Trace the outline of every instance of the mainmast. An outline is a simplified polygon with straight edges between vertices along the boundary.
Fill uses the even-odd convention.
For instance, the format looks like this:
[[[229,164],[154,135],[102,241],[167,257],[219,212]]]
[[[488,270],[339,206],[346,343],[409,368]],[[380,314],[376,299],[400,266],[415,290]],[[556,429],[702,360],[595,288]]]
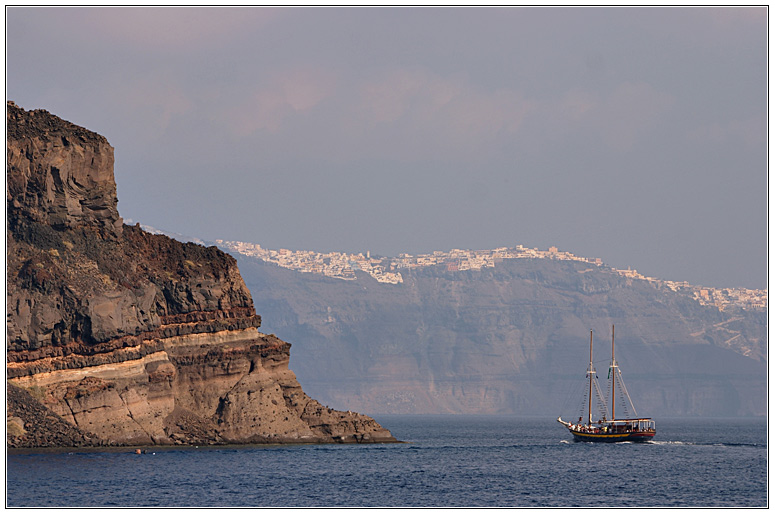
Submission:
[[[592,393],[592,384],[594,371],[593,364],[592,345],[593,347],[593,333],[590,329],[590,360],[588,372],[589,384],[588,407],[588,425],[592,424],[591,423],[591,415]]]
[[[615,413],[615,398],[616,372],[617,374],[616,366],[614,350],[614,341],[615,325],[612,325],[612,352],[611,371],[613,375],[612,381],[612,385],[611,389],[612,395],[611,412],[612,420],[616,420]]]

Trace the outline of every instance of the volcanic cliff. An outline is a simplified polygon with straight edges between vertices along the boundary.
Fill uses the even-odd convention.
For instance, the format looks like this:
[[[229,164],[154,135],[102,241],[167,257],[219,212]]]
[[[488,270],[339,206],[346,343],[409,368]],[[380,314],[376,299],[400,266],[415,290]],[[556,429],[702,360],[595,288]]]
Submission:
[[[439,413],[543,415],[550,420],[560,415],[566,402],[572,408],[582,397],[568,394],[586,386],[586,369],[589,359],[589,329],[594,329],[594,352],[605,380],[611,351],[612,325],[616,330],[617,358],[639,413],[649,416],[670,417],[759,416],[767,414],[767,310],[722,309],[702,305],[690,296],[647,281],[625,277],[608,267],[581,262],[546,259],[505,259],[480,270],[455,271],[441,265],[402,270],[402,284],[383,284],[364,272],[356,272],[357,279],[348,281],[287,269],[236,253],[242,276],[252,291],[262,291],[254,302],[266,320],[266,329],[298,342],[291,365],[309,393],[324,403],[377,413]]]
[[[41,110],[26,111],[9,102],[7,108],[7,370],[8,445],[19,447],[45,446],[313,442],[388,442],[396,439],[369,416],[329,409],[306,395],[288,366],[291,344],[258,331],[261,319],[233,258],[214,247],[183,243],[124,224],[118,212],[112,148],[104,137]]]

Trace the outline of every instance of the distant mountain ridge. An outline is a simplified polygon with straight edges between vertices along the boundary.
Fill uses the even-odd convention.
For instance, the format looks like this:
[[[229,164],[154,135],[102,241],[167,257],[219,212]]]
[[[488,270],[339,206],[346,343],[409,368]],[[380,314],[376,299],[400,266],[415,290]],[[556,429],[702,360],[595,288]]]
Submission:
[[[646,281],[658,288],[666,288],[689,295],[702,305],[712,305],[722,310],[734,307],[751,310],[767,310],[768,291],[743,288],[717,288],[692,285],[685,281],[671,281],[645,276],[632,269],[622,270],[603,264],[602,259],[581,257],[554,247],[544,250],[519,245],[488,250],[471,250],[455,249],[413,256],[404,252],[397,257],[372,257],[369,253],[349,254],[341,252],[322,253],[308,250],[266,249],[255,243],[236,241],[217,240],[213,243],[226,251],[260,259],[282,267],[307,273],[316,273],[343,280],[356,280],[356,271],[364,271],[380,282],[395,284],[403,282],[401,270],[439,265],[445,265],[449,271],[479,270],[483,268],[494,267],[505,259],[546,259],[582,262],[630,278]]]

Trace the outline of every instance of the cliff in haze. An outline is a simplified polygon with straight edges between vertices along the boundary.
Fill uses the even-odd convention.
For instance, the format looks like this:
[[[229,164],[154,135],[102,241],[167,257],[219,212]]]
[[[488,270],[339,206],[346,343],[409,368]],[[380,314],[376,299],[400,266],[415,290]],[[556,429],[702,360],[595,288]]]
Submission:
[[[118,212],[112,148],[104,137],[62,120],[43,110],[28,111],[7,103],[7,313],[8,443],[12,446],[127,444],[194,444],[266,442],[355,442],[394,441],[390,433],[367,416],[329,409],[306,395],[289,368],[290,344],[258,331],[261,322],[234,258],[218,250],[147,233],[136,226],[124,225]]]
[[[269,320],[270,330],[280,333],[304,350],[295,355],[291,364],[309,392],[326,403],[379,413],[504,413],[555,417],[577,406],[575,392],[585,384],[590,329],[594,330],[596,366],[601,380],[605,380],[610,359],[611,328],[615,323],[617,358],[636,409],[642,416],[729,416],[766,415],[767,406],[767,310],[746,310],[730,306],[722,310],[655,282],[628,277],[608,267],[585,262],[549,259],[504,259],[485,269],[460,271],[445,265],[400,269],[404,280],[397,284],[382,283],[363,271],[352,281],[290,270],[236,253],[246,283],[254,291],[262,291],[256,305]]]

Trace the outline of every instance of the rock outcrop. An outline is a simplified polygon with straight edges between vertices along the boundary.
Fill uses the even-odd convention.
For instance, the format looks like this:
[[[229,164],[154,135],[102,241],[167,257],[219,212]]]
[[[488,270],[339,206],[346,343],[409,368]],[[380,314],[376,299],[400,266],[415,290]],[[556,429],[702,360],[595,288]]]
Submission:
[[[26,111],[9,102],[7,106],[7,311],[8,445],[21,446],[118,444],[122,445],[299,442],[388,442],[396,439],[369,416],[330,410],[307,396],[288,367],[290,344],[258,331],[261,321],[234,259],[216,248],[180,242],[124,224],[117,210],[116,184],[113,175],[113,150],[104,137],[62,120],[43,110]],[[68,437],[58,438],[40,432],[41,425]]]

